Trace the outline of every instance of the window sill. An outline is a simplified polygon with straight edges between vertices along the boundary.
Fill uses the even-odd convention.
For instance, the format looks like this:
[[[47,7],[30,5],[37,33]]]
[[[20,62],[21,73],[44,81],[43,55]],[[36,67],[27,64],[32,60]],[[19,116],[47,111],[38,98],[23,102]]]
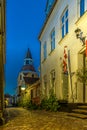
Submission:
[[[44,63],[45,62],[47,58],[43,60],[42,63]]]
[[[85,19],[87,22],[87,9],[82,16],[78,18],[78,20],[74,23],[77,25],[82,23],[82,21],[83,23]]]
[[[58,43],[58,44],[62,44],[63,41],[67,38],[68,34],[68,33],[62,38],[61,39]]]
[[[55,52],[53,51],[55,50],[54,48],[49,54],[50,55]]]

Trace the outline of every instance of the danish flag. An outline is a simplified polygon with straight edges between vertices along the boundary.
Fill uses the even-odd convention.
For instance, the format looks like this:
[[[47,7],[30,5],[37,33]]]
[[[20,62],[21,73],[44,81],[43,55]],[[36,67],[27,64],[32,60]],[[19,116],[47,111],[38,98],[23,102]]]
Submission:
[[[67,70],[67,57],[68,59],[67,52],[67,46],[64,46],[64,52],[63,65],[63,72],[65,73],[69,72]]]

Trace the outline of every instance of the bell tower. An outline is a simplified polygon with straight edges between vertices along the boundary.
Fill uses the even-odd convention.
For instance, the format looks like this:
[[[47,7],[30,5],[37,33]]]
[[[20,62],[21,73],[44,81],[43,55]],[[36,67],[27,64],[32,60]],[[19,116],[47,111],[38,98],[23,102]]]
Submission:
[[[31,53],[28,47],[28,50],[26,54],[26,56],[24,60],[24,65],[33,65],[33,62]]]

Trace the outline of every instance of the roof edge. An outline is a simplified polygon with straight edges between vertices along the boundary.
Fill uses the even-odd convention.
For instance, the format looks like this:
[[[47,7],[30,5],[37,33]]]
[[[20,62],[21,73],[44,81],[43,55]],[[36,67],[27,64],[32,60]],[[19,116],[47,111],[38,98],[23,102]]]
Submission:
[[[56,1],[54,2],[52,7],[44,23],[39,35],[38,37],[39,41],[42,34],[47,23],[49,18],[50,18],[51,15],[57,2],[58,2],[58,0],[54,0]]]

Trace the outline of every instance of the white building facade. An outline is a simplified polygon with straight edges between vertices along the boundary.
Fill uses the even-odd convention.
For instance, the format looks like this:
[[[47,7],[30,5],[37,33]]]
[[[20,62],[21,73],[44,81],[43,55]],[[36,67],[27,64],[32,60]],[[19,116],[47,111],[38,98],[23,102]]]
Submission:
[[[75,29],[76,31],[78,27],[83,33],[80,33],[80,36],[83,37],[87,35],[87,0],[56,0],[53,4],[53,6],[47,17],[43,27],[40,33],[39,38],[41,46],[41,81],[42,93],[47,96],[49,96],[49,92],[52,87],[53,87],[55,93],[58,100],[65,100],[69,102],[80,103],[87,103],[87,86],[77,80],[77,78],[76,73],[79,68],[81,68],[87,64],[86,61],[85,51],[86,47],[84,41],[84,46],[82,40],[76,38]]]

